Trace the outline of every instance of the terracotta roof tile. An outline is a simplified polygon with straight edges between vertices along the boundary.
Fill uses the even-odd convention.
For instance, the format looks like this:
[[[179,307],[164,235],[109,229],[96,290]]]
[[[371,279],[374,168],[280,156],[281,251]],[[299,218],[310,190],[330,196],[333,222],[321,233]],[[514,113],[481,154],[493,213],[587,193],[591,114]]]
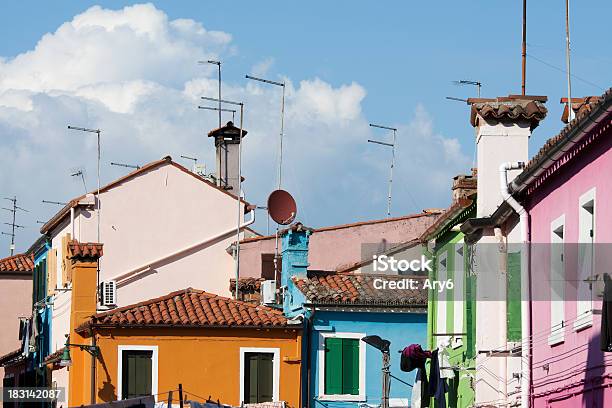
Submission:
[[[31,273],[34,269],[34,262],[32,254],[19,254],[4,259],[0,259],[0,272],[10,272]]]
[[[579,109],[576,116],[568,125],[564,127],[560,133],[547,140],[545,143],[535,156],[533,156],[526,166],[526,170],[536,165],[545,157],[549,150],[550,150],[558,144],[564,141],[569,134],[584,120],[593,109],[607,101],[612,99],[612,88],[611,88],[595,101],[590,102],[583,107],[583,109]],[[575,101],[573,97],[571,101]]]
[[[588,97],[576,98],[572,98],[572,109],[576,116],[582,116],[586,114],[592,110],[593,106],[599,103],[602,98],[598,96],[586,96]],[[569,121],[568,116],[567,102],[568,98],[561,98],[560,103],[565,104],[561,119],[566,125]]]
[[[103,256],[103,244],[99,243],[81,243],[75,240],[71,240],[68,245],[70,257],[73,258],[90,258],[97,259]]]
[[[243,278],[239,278],[239,283],[238,287],[239,291],[244,292],[254,292],[260,290],[261,282],[265,281],[265,278],[245,277]],[[230,290],[233,294],[236,288],[236,279],[230,279]]]
[[[426,278],[422,276],[389,275],[359,274],[355,273],[309,272],[309,276],[305,278],[294,277],[293,281],[297,287],[306,297],[310,303],[324,305],[374,305],[404,307],[416,307],[423,308],[427,306],[427,289],[375,289],[374,284],[374,279],[383,278],[388,281],[394,280],[399,281],[405,279],[415,279],[421,281]]]
[[[426,243],[428,241],[433,238],[449,224],[454,218],[460,214],[474,203],[474,200],[466,198],[460,199],[449,207],[432,225],[425,230],[419,239],[422,243]]]
[[[287,326],[287,320],[280,311],[266,306],[255,305],[245,302],[224,297],[191,288],[184,290],[173,292],[168,295],[94,315],[88,323],[79,327],[79,331],[91,326],[130,327],[162,327],[166,326],[201,327],[264,327],[271,328]]]
[[[509,95],[511,96],[492,99],[485,99],[481,98],[475,99],[468,99],[468,103],[471,104],[471,113],[470,122],[474,127],[478,126],[478,118],[481,117],[486,120],[507,121],[525,120],[530,122],[532,130],[538,126],[539,122],[544,119],[547,113],[547,109],[542,102],[546,102],[546,97],[521,96]]]

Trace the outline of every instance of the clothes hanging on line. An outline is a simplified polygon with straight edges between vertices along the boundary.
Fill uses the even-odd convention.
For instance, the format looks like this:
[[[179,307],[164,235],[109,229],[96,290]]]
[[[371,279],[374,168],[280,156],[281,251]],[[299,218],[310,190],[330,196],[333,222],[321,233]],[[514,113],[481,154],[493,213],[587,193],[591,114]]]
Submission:
[[[428,408],[429,406],[431,396],[429,393],[429,387],[426,370],[423,368],[418,368],[416,373],[415,382],[412,388],[411,403],[411,408]]]
[[[420,344],[412,344],[406,347],[405,347],[401,354],[400,365],[400,369],[403,371],[408,372],[412,371],[416,368],[425,368],[425,360],[432,357],[432,352],[423,350]]]

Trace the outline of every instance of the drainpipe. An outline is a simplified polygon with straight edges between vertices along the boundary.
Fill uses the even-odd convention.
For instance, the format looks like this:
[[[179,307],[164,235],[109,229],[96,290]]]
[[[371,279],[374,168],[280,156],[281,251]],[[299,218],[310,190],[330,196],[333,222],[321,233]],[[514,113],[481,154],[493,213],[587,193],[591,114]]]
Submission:
[[[530,341],[531,333],[530,311],[531,301],[531,281],[529,260],[530,260],[529,220],[527,211],[509,192],[509,188],[507,174],[508,170],[520,170],[525,168],[525,162],[509,162],[501,164],[499,168],[500,180],[500,190],[503,198],[513,209],[519,215],[520,225],[521,241],[523,248],[521,248],[521,335],[522,339],[521,350],[521,408],[529,408],[530,404],[531,365],[532,361]]]
[[[76,239],[75,234],[75,211],[74,207],[71,207],[70,212],[71,233],[71,239]]]

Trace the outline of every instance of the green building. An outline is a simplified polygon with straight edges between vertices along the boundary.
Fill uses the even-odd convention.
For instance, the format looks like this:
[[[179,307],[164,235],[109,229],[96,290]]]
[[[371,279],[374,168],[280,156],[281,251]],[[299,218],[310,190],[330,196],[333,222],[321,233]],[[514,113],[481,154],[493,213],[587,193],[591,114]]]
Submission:
[[[476,176],[455,176],[453,184],[453,203],[421,237],[425,255],[432,260],[432,270],[429,274],[430,282],[452,282],[452,288],[445,286],[442,290],[438,287],[429,290],[428,307],[427,347],[431,350],[438,349],[447,353],[449,358],[449,366],[453,368],[454,377],[448,380],[447,407],[452,408],[472,407],[474,403],[474,379],[476,355],[476,330],[475,326],[476,314],[476,277],[472,274],[470,247],[464,243],[464,234],[458,229],[464,221],[476,216],[476,202],[475,198]],[[438,406],[432,401],[431,407]]]

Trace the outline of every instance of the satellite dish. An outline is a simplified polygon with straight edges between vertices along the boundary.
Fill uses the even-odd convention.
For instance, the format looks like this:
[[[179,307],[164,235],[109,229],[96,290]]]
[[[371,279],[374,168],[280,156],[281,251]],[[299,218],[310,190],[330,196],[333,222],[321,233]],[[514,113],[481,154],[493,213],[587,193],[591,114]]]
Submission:
[[[297,212],[297,208],[296,203],[292,196],[287,191],[281,190],[275,190],[269,196],[267,203],[269,216],[278,224],[285,225],[292,223],[296,216]]]

